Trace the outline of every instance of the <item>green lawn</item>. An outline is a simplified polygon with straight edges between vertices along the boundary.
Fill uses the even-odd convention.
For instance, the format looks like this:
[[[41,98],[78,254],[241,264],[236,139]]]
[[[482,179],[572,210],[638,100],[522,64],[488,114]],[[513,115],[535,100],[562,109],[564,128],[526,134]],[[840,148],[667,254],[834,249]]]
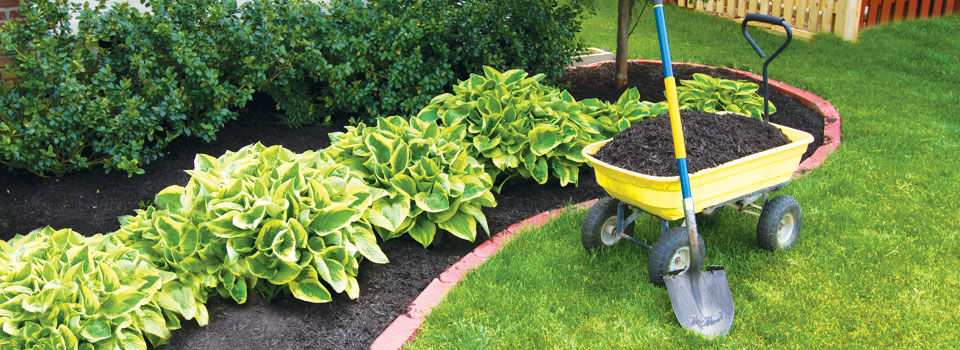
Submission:
[[[849,43],[822,34],[808,41],[797,40],[770,66],[771,78],[811,91],[833,103],[843,118],[843,140],[839,151],[830,156],[824,165],[788,186],[783,192],[799,199],[805,216],[800,240],[792,249],[771,254],[758,248],[754,239],[756,218],[726,210],[716,224],[702,227],[709,264],[725,265],[736,306],[736,319],[728,336],[710,342],[678,326],[666,291],[647,282],[647,251],[625,243],[591,256],[580,247],[579,232],[584,211],[573,211],[539,229],[522,232],[516,240],[463,281],[429,317],[411,347],[433,349],[466,348],[686,348],[697,347],[752,348],[760,346],[791,348],[877,348],[956,347],[960,340],[960,104],[960,17],[891,24],[863,31],[859,43]],[[667,5],[666,15],[674,60],[737,68],[760,73],[762,61],[741,37],[738,23]],[[583,37],[588,45],[611,49],[615,46],[615,2],[608,0],[597,16],[585,22]],[[652,14],[649,8],[630,43],[632,58],[658,58]],[[770,53],[785,37],[754,30],[752,35]],[[656,223],[647,219],[637,229],[638,235],[651,242],[658,233]]]

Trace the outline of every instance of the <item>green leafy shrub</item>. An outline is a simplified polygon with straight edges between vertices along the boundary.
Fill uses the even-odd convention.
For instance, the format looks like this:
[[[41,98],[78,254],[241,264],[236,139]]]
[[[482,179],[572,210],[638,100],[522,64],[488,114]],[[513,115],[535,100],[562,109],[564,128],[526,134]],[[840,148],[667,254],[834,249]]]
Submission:
[[[559,77],[570,63],[571,57],[583,51],[586,47],[577,38],[581,28],[585,1],[579,0],[564,1],[550,0],[488,0],[466,1],[434,0],[421,3],[443,4],[445,10],[439,13],[443,31],[432,33],[445,39],[457,60],[453,66],[457,79],[466,79],[470,73],[480,71],[484,65],[504,70],[517,69],[544,74],[550,79]],[[393,2],[403,7],[403,1]],[[451,86],[456,81],[450,81]]]
[[[165,146],[181,134],[211,140],[256,90],[270,94],[285,113],[285,122],[293,127],[349,116],[370,119],[377,115],[412,114],[445,88],[485,64],[559,75],[571,55],[582,47],[576,37],[582,19],[580,1],[539,0],[533,1],[481,0],[466,2],[443,0],[368,1],[340,0],[323,3],[306,0],[256,0],[238,6],[234,0],[150,0],[151,14],[142,14],[127,5],[85,7],[67,0],[29,0],[22,4],[23,21],[9,21],[0,35],[0,50],[12,58],[5,74],[17,77],[3,82],[0,97],[0,164],[41,174],[60,174],[93,166],[139,173],[143,165],[160,157]],[[79,19],[76,31],[68,27],[71,17]]]
[[[369,187],[346,167],[324,161],[316,151],[296,154],[279,146],[266,147],[258,143],[216,158],[199,154],[186,187],[172,186],[160,192],[155,199],[157,207],[137,211],[137,216],[121,217],[122,228],[115,234],[154,260],[160,268],[176,274],[205,300],[205,288],[214,287],[219,294],[241,303],[245,302],[248,288],[255,287],[269,296],[287,288],[298,299],[318,303],[332,300],[330,292],[320,281],[324,281],[336,292],[345,292],[353,299],[360,293],[356,279],[360,258],[365,257],[376,263],[387,263],[387,258],[378,247],[373,230],[364,217],[372,202],[387,193]]]
[[[265,79],[257,88],[269,93],[286,113],[286,123],[295,126],[329,120],[334,116],[355,116],[370,122],[376,115],[413,114],[448,86],[478,70],[485,64],[500,67],[519,67],[558,76],[569,62],[569,57],[583,47],[576,37],[582,19],[580,1],[564,2],[553,0],[520,1],[482,0],[463,2],[444,0],[369,1],[340,0],[322,4],[304,0],[292,1],[269,1],[246,2],[241,9],[242,23],[237,42],[241,52],[235,56],[258,62],[270,62],[271,66],[257,68]]]
[[[7,72],[16,78],[5,81],[0,91],[0,164],[28,170],[38,174],[59,174],[94,166],[140,173],[143,165],[157,158],[168,142],[181,135],[193,135],[210,141],[226,121],[237,115],[228,108],[241,105],[250,98],[253,89],[230,84],[223,74],[233,57],[223,55],[224,33],[230,33],[229,21],[220,21],[229,11],[229,1],[202,0],[180,1],[174,6],[159,1],[153,4],[154,15],[144,15],[126,5],[105,10],[104,6],[84,7],[66,0],[24,1],[21,7],[22,21],[8,21],[0,34],[0,50],[11,56]],[[75,31],[68,27],[72,15],[80,21]]]
[[[585,113],[596,120],[596,127],[600,132],[602,139],[611,138],[638,122],[642,120],[654,117],[660,114],[668,113],[668,107],[665,101],[655,103],[644,101],[639,101],[639,93],[635,87],[625,90],[616,103],[607,103],[594,98],[580,101]]]
[[[700,73],[695,73],[692,80],[681,80],[681,84],[678,88],[678,98],[681,109],[690,109],[714,113],[722,111],[728,111],[756,118],[762,118],[763,112],[763,97],[756,94],[759,85],[744,81],[735,81],[711,77]],[[769,101],[769,114],[775,113],[776,107]]]
[[[356,66],[350,64],[361,59],[356,51],[345,56],[333,57],[331,51],[333,47],[343,48],[345,54],[355,43],[336,42],[334,33],[340,30],[335,27],[326,5],[304,0],[281,1],[269,0],[259,0],[245,3],[239,9],[237,15],[238,21],[231,56],[240,58],[235,74],[258,90],[267,93],[276,101],[278,109],[284,110],[283,118],[288,125],[295,127],[329,121],[332,115],[340,113],[337,106],[344,106],[343,113],[358,112],[348,109],[361,101],[344,101],[333,95],[351,87],[337,82],[356,80]],[[359,93],[358,98],[368,97],[369,91],[361,92],[351,90],[343,93]]]
[[[11,239],[9,243],[0,241],[0,322],[2,329],[0,349],[147,349],[147,339],[154,347],[163,344],[170,335],[170,330],[181,327],[178,315],[190,319],[195,318],[203,326],[208,320],[206,308],[195,300],[193,295],[180,289],[176,275],[160,270],[136,251],[123,245],[116,237],[109,235],[82,236],[68,229],[58,230],[47,227]]]
[[[362,123],[354,127],[347,127],[347,132],[330,133],[331,146],[322,151],[328,159],[351,168],[372,186],[384,190],[388,195],[375,199],[366,216],[383,239],[390,239],[406,233],[426,247],[432,243],[438,227],[462,239],[474,241],[477,222],[489,234],[486,219],[480,208],[496,206],[495,200],[491,192],[492,181],[482,165],[467,153],[467,145],[462,142],[466,135],[466,126],[441,127],[432,121],[422,121],[416,118],[408,119],[395,116],[378,119],[377,126],[369,127]]]
[[[437,121],[449,128],[464,126],[466,130],[466,141],[472,154],[478,159],[485,163],[488,173],[495,177],[502,172],[509,177],[520,175],[524,178],[532,178],[539,183],[545,183],[551,173],[560,180],[561,185],[578,182],[579,166],[586,161],[581,154],[581,149],[592,141],[601,139],[595,120],[583,112],[583,106],[577,102],[566,92],[539,83],[545,76],[541,74],[530,77],[522,70],[512,70],[502,73],[490,67],[484,67],[484,75],[474,75],[453,87],[454,94],[443,94],[436,97],[417,116],[424,121]]]

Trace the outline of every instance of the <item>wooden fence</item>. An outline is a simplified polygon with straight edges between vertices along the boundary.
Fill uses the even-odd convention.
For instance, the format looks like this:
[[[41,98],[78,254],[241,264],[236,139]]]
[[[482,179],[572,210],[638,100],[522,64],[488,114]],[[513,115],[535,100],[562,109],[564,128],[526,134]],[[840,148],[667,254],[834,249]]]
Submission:
[[[760,13],[784,18],[797,35],[808,37],[817,32],[833,33],[847,40],[856,40],[859,30],[892,21],[905,19],[935,17],[960,12],[960,0],[708,0],[675,0],[679,6],[716,15],[740,20],[748,13]],[[756,23],[763,28],[779,29],[762,23]]]
[[[898,20],[918,18],[938,17],[955,13],[960,13],[960,0],[862,0],[861,13],[861,28],[871,27],[876,25]]]

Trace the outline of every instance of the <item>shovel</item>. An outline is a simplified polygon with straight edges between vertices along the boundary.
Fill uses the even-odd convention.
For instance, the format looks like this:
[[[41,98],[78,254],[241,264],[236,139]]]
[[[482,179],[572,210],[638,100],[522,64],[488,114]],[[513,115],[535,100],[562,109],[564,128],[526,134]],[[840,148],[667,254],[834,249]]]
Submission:
[[[701,272],[704,257],[700,249],[691,190],[687,168],[685,145],[677,96],[676,83],[673,75],[664,17],[662,0],[654,0],[654,14],[656,23],[670,117],[672,136],[681,186],[686,227],[690,246],[690,264],[686,270],[674,271],[664,276],[664,282],[668,290],[675,315],[682,326],[709,338],[727,334],[733,322],[734,316],[734,305],[725,272],[722,266],[712,266]]]

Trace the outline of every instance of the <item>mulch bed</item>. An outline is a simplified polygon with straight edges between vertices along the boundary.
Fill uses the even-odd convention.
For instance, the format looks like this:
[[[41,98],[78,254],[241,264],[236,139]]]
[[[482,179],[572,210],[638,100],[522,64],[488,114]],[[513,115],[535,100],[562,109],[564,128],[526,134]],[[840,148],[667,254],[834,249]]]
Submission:
[[[253,292],[243,306],[213,296],[209,302],[210,324],[202,328],[188,321],[183,329],[174,332],[170,343],[161,349],[264,349],[268,348],[299,349],[311,348],[352,349],[367,348],[385,327],[408,306],[424,287],[441,272],[480,243],[449,239],[438,247],[425,249],[411,239],[404,237],[385,242],[382,246],[391,263],[382,265],[363,262],[360,269],[360,297],[353,301],[340,294],[327,304],[312,304],[281,296],[272,303],[267,303]],[[218,156],[225,152],[259,141],[267,145],[279,144],[297,152],[326,147],[329,143],[327,133],[342,130],[343,122],[329,126],[315,126],[292,130],[283,125],[268,99],[258,97],[241,112],[239,119],[228,124],[212,144],[183,137],[166,149],[166,155],[145,167],[146,173],[132,177],[116,172],[105,174],[99,169],[71,174],[58,179],[43,179],[27,174],[0,170],[0,239],[9,240],[15,233],[25,233],[45,225],[61,228],[72,228],[85,235],[115,231],[119,226],[116,217],[131,214],[142,203],[150,203],[157,192],[172,184],[185,184],[189,177],[183,170],[192,168],[194,155],[198,152]],[[498,207],[484,210],[492,232],[499,232],[514,223],[541,212],[603,196],[604,192],[595,182],[592,169],[586,166],[581,169],[579,187],[560,187],[555,181],[542,186],[523,181],[511,183],[497,197]],[[566,82],[576,77],[597,83],[604,72],[602,68],[591,74],[586,69],[569,72]],[[653,67],[657,75],[634,75],[635,68],[631,68],[631,83],[643,85],[646,79],[660,84],[659,67]],[[649,88],[640,90],[643,96],[662,94],[662,85],[649,84]],[[589,97],[591,88],[577,85],[572,87],[577,98]],[[798,127],[809,132],[821,130],[820,138],[814,144],[822,143],[822,117],[818,128]],[[789,116],[791,109],[773,99],[782,114]],[[712,74],[710,69],[690,70],[677,68],[688,76],[697,71]],[[593,91],[593,96],[599,97],[608,92],[602,89]]]
[[[722,115],[697,111],[682,110],[681,115],[681,122],[686,145],[688,169],[689,173],[693,173],[753,154],[789,143],[789,139],[777,128],[761,120],[732,114]],[[671,126],[669,116],[664,114],[640,122],[620,133],[598,150],[594,157],[604,162],[628,170],[647,175],[662,176],[678,176],[671,133]]]

